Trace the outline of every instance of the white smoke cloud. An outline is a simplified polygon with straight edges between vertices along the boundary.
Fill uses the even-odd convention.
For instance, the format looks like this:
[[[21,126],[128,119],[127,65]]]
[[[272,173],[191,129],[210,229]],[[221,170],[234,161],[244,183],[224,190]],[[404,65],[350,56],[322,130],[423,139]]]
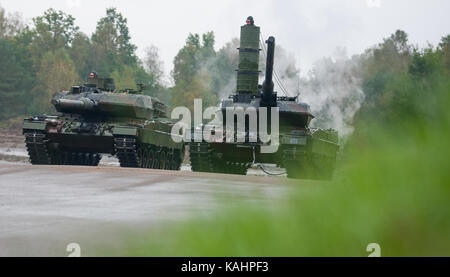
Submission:
[[[302,79],[300,100],[309,104],[316,119],[312,122],[313,126],[337,129],[341,136],[348,136],[353,130],[352,123],[354,115],[359,109],[364,99],[364,93],[362,89],[362,79],[357,69],[360,63],[358,56],[348,58],[344,49],[337,49],[331,57],[321,59],[313,65],[313,69],[309,73],[307,79]]]
[[[300,69],[296,66],[298,62],[295,55],[286,51],[278,45],[275,52],[275,57],[274,66],[280,81],[282,87],[274,80],[275,87],[279,96],[287,95],[290,96],[295,96],[300,92],[299,101],[304,102],[310,105],[312,112],[316,117],[312,122],[312,127],[331,128],[338,130],[341,136],[348,136],[353,130],[353,118],[364,100],[364,93],[361,86],[362,80],[357,69],[360,61],[358,56],[348,57],[344,48],[338,48],[330,57],[324,58],[314,63],[312,70],[309,71],[306,78],[299,78]]]

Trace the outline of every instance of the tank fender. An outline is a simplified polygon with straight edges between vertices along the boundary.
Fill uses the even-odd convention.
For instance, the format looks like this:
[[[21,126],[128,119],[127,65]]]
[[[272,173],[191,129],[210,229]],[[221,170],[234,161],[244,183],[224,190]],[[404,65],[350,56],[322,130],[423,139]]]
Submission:
[[[47,123],[44,121],[27,121],[27,120],[23,122],[23,130],[36,130],[45,131],[46,129]]]
[[[137,128],[135,127],[119,126],[115,126],[113,129],[113,135],[118,135],[133,136],[137,136],[138,132],[137,133]]]

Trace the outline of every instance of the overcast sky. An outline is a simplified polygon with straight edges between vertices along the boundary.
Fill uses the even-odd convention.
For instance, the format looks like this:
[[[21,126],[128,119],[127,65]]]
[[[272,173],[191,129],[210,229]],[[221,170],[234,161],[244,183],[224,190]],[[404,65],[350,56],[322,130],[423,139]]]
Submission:
[[[164,62],[166,74],[170,73],[174,56],[183,45],[189,32],[202,33],[212,30],[216,35],[216,50],[233,38],[239,36],[239,26],[244,24],[247,15],[252,15],[264,36],[274,35],[281,46],[298,57],[303,76],[310,68],[314,61],[322,57],[331,55],[337,47],[345,47],[349,55],[360,53],[366,48],[379,42],[397,29],[404,29],[410,36],[410,41],[424,47],[429,42],[436,45],[442,36],[450,33],[450,1],[446,0],[302,0],[271,0],[178,0],[139,1],[135,0],[50,0],[28,1],[22,0],[0,0],[0,4],[8,12],[20,12],[26,20],[41,14],[50,7],[73,15],[76,19],[76,23],[82,31],[90,35],[95,29],[96,23],[105,13],[106,7],[116,7],[127,19],[133,43],[138,46],[137,54],[142,58],[145,47],[154,44],[160,49],[160,54]]]

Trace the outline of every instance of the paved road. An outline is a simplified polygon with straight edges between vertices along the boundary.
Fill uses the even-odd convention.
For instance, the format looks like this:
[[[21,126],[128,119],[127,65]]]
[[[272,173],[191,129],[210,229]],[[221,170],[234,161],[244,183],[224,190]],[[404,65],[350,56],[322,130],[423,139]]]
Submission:
[[[69,254],[64,250],[69,242],[78,242],[82,247],[82,255],[89,255],[91,246],[97,244],[101,245],[106,243],[110,246],[120,242],[122,238],[144,228],[156,228],[162,224],[181,221],[191,217],[208,216],[213,210],[221,205],[232,205],[237,201],[270,203],[278,200],[290,190],[294,182],[282,177],[256,176],[241,176],[186,172],[175,172],[146,169],[128,169],[116,167],[40,166],[15,163],[0,162],[0,256],[33,256],[38,255],[65,256]]]

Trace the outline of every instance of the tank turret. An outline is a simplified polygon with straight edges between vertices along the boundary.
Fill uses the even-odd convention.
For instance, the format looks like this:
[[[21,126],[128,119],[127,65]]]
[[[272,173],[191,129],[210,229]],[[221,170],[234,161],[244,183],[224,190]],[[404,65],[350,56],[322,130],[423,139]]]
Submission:
[[[58,112],[72,114],[82,114],[85,116],[99,116],[118,117],[144,120],[153,117],[167,117],[167,106],[155,98],[143,94],[139,91],[133,89],[127,89],[116,92],[113,78],[99,78],[96,73],[91,73],[85,84],[80,86],[73,86],[69,92],[57,94],[51,101]]]

